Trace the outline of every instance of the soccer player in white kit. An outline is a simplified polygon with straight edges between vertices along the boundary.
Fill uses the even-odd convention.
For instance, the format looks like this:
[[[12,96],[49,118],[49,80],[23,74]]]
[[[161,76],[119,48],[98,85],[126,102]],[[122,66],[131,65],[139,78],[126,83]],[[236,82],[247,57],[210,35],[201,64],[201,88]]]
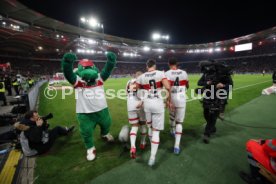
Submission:
[[[174,151],[175,155],[180,153],[180,143],[182,132],[183,127],[182,126],[185,117],[186,103],[186,90],[189,87],[188,76],[186,72],[180,69],[178,69],[177,64],[177,60],[173,58],[171,59],[170,59],[168,65],[169,63],[170,70],[168,70],[165,74],[170,83],[171,87],[171,101],[173,108],[170,108],[169,112],[170,116],[170,119],[171,133],[175,138]]]
[[[128,96],[127,97],[128,122],[131,124],[130,139],[131,146],[130,151],[130,157],[134,159],[136,158],[136,144],[135,146],[136,141],[137,133],[139,126],[141,127],[140,131],[141,137],[140,148],[141,150],[145,149],[146,140],[145,142],[147,129],[146,125],[145,114],[144,110],[142,106],[142,102],[137,93],[136,85],[136,81],[139,76],[143,73],[138,71],[135,75],[135,78],[132,79],[127,82],[127,84],[126,88]]]
[[[156,70],[156,61],[150,58],[147,62],[147,72],[141,75],[136,81],[137,85],[137,89],[144,90],[145,94],[143,99],[144,105],[144,110],[146,115],[146,119],[148,127],[148,134],[151,139],[151,154],[148,163],[149,166],[153,166],[155,163],[155,159],[159,144],[159,139],[160,141],[159,135],[161,130],[164,130],[164,105],[163,98],[161,94],[164,85],[168,95],[170,90],[170,85],[166,77],[164,72]],[[167,98],[168,101],[171,98]]]

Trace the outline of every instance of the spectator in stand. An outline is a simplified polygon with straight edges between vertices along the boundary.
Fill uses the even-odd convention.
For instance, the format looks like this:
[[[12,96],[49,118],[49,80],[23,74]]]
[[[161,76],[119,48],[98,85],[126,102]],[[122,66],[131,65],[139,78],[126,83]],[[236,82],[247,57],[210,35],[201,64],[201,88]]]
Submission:
[[[16,95],[19,95],[19,82],[18,82],[16,77],[13,77],[12,81],[12,85],[15,91]]]
[[[5,80],[5,88],[6,88],[8,92],[8,96],[12,96],[12,83],[11,78],[7,73],[5,76],[4,82]]]
[[[6,90],[5,91],[5,86],[4,77],[2,76],[0,76],[0,101],[3,101],[3,105],[1,106],[6,106],[7,104],[7,102],[5,94]]]

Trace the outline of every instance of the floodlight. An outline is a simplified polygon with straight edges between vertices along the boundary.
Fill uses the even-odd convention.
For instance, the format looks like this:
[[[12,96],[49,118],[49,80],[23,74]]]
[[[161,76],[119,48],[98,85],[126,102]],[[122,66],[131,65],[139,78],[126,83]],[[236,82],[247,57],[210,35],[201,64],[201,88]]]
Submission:
[[[157,40],[160,39],[161,35],[158,33],[153,33],[152,38],[153,40]]]
[[[145,47],[144,45],[143,50],[147,52],[148,51],[150,51],[150,47],[146,46]]]
[[[86,22],[86,18],[84,17],[82,17],[80,18],[81,22],[85,23]]]
[[[89,18],[89,25],[92,27],[96,27],[98,23],[98,22],[95,18],[91,18],[90,20]]]
[[[219,48],[215,48],[216,53],[217,52],[220,52],[221,50],[221,48],[217,47]]]

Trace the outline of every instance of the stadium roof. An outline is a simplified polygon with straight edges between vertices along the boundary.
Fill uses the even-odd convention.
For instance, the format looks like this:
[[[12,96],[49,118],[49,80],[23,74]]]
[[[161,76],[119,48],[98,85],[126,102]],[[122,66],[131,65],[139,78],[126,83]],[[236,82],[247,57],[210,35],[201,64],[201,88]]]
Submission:
[[[11,31],[3,28],[2,25],[0,32],[0,37],[1,41],[0,46],[17,46],[22,43],[21,47],[31,47],[35,48],[39,45],[43,45],[56,46],[56,48],[64,47],[64,46],[68,48],[76,43],[76,40],[82,36],[88,38],[99,40],[104,40],[112,44],[112,47],[117,47],[121,48],[126,47],[138,47],[149,46],[153,48],[180,49],[202,49],[212,47],[221,47],[233,45],[239,43],[252,42],[257,40],[261,40],[273,37],[276,35],[276,26],[272,28],[248,35],[232,39],[202,44],[195,44],[181,45],[157,43],[131,39],[109,35],[100,33],[63,23],[63,22],[50,18],[30,9],[19,2],[15,0],[2,0],[0,3],[0,13],[2,16],[1,20],[8,20],[18,22],[18,24],[27,27],[20,32]],[[37,33],[50,32],[57,34],[63,33],[67,35],[67,38],[62,42],[55,40],[52,35],[52,39],[47,38],[47,40]]]

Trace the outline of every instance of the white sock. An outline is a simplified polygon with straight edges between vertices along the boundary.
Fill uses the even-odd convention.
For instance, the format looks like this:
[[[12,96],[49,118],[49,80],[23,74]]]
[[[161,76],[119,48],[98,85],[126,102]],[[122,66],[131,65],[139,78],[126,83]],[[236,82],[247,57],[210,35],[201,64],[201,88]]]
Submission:
[[[141,125],[141,131],[140,129],[141,133],[141,144],[145,144],[146,142],[145,138],[146,139],[147,128],[146,125]]]
[[[130,138],[131,148],[136,148],[135,143],[136,143],[136,139],[138,128],[137,126],[132,126],[130,133]]]
[[[152,137],[152,128],[148,128],[148,136],[151,143]]]
[[[156,154],[158,149],[159,143],[160,138],[159,137],[160,131],[157,131],[153,130],[152,133],[151,149],[151,154],[150,158],[155,159]]]
[[[182,132],[182,124],[176,124],[176,130],[175,139],[175,143],[174,147],[177,148],[179,148],[181,138]]]

